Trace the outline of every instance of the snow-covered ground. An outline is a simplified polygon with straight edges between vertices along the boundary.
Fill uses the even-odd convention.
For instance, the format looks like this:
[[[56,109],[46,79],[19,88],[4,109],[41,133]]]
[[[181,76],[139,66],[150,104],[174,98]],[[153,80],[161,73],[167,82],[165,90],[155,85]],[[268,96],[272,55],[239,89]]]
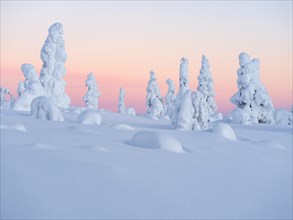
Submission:
[[[221,125],[213,133],[212,124],[207,131],[180,131],[170,129],[170,120],[154,120],[143,117],[134,117],[108,112],[100,112],[102,119],[101,125],[84,125],[76,122],[79,109],[64,113],[64,122],[45,121],[32,118],[28,112],[20,112],[1,110],[1,219],[17,218],[26,219],[57,219],[122,218],[126,219],[135,218],[172,218],[181,219],[185,218],[232,219],[292,219],[292,127],[275,125],[231,125],[238,140],[227,139],[222,136]]]

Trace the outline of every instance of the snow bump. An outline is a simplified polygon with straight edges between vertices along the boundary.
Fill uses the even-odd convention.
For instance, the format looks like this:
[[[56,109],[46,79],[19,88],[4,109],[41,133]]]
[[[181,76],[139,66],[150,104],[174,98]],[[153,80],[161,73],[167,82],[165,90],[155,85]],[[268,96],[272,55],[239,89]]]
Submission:
[[[163,149],[174,152],[179,153],[183,153],[184,151],[181,144],[178,139],[168,134],[155,132],[149,131],[141,131],[139,132],[135,133],[130,142],[131,145],[138,147],[152,149]]]
[[[219,122],[215,124],[212,129],[213,133],[215,133],[225,138],[233,141],[237,141],[237,138],[233,130],[229,124],[226,124],[224,123]]]

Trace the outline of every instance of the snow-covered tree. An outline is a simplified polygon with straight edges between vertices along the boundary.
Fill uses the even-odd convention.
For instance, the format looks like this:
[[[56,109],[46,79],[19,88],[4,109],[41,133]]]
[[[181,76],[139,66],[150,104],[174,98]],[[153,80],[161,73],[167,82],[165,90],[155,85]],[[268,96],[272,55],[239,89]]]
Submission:
[[[179,112],[181,105],[182,100],[184,95],[187,90],[189,90],[188,71],[188,61],[187,59],[183,57],[180,62],[179,77],[180,84],[179,85],[179,89],[175,100],[175,104],[171,115],[171,125],[174,129],[176,127],[177,121],[177,116]]]
[[[292,126],[293,124],[293,112],[291,112],[285,109],[277,109],[274,113],[274,120],[276,124],[284,125],[288,125]]]
[[[13,97],[11,93],[7,88],[1,87],[0,88],[0,108],[10,108],[10,105],[13,100]],[[6,95],[10,96],[10,100],[6,100]]]
[[[206,130],[208,127],[208,118],[209,120],[208,106],[204,96],[203,96],[201,92],[197,91],[193,92],[191,90],[187,90],[184,95],[181,104],[176,120],[174,128],[181,130]]]
[[[166,115],[168,115],[170,117],[174,108],[176,96],[175,95],[175,87],[174,83],[171,79],[167,79],[166,82],[168,86],[168,91],[165,97],[165,103]]]
[[[118,109],[120,114],[126,114],[126,108],[124,100],[125,92],[124,88],[122,86],[120,89],[119,98]]]
[[[146,89],[147,94],[146,97],[146,114],[148,117],[155,118],[160,118],[164,113],[164,108],[163,99],[161,95],[160,91],[156,78],[155,73],[152,71],[150,71],[150,80],[148,81],[148,85]],[[152,108],[155,108],[153,111]]]
[[[22,96],[21,95],[25,90],[25,86],[24,81],[23,83],[22,81],[18,83],[18,85],[17,92],[18,96]]]
[[[49,29],[49,33],[43,46],[41,50],[41,58],[43,63],[40,75],[40,81],[45,90],[47,96],[51,98],[58,107],[64,108],[68,108],[70,103],[70,98],[65,92],[65,87],[66,83],[63,79],[66,73],[65,64],[67,57],[64,46],[63,31],[63,25],[60,23],[54,23]]]
[[[237,70],[238,80],[237,80],[239,91],[231,97],[230,101],[244,111],[237,111],[238,116],[241,112],[246,115],[242,118],[246,120],[241,122],[245,124],[260,123],[273,123],[273,116],[274,108],[271,100],[267,91],[264,86],[261,82],[259,78],[259,67],[260,61],[257,59],[251,59],[249,55],[243,52],[239,56],[239,60],[240,68]]]
[[[25,82],[20,82],[19,85],[23,85],[24,89],[21,94],[16,100],[13,105],[12,109],[15,110],[26,111],[30,111],[31,105],[32,100],[37,97],[45,95],[45,91],[40,82],[35,68],[32,64],[28,64],[26,63],[21,66],[21,71],[22,71],[25,78]],[[19,86],[18,90],[21,87]]]
[[[201,66],[200,73],[198,77],[198,85],[197,90],[201,92],[204,97],[205,98],[208,105],[208,112],[211,117],[216,111],[217,109],[217,106],[215,100],[214,101],[215,94],[212,76],[211,74],[210,67],[208,60],[205,55],[202,55]]]
[[[98,85],[97,87],[95,76],[91,73],[90,72],[87,76],[87,81],[86,79],[85,83],[88,88],[88,90],[86,94],[83,98],[83,99],[85,102],[87,108],[98,108],[98,98],[99,98],[101,94],[98,90]]]

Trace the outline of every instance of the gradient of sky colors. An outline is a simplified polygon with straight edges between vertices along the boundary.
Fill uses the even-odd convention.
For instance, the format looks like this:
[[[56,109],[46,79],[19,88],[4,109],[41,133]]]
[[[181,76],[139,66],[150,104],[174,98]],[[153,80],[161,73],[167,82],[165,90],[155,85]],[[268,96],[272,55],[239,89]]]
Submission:
[[[41,68],[40,50],[48,34],[48,27],[55,22],[61,22],[64,27],[65,48],[68,55],[66,65],[67,73],[65,79],[67,84],[66,91],[71,98],[72,105],[84,106],[82,99],[87,89],[84,82],[88,73],[93,71],[102,94],[99,101],[99,107],[111,110],[117,111],[119,88],[124,85],[126,93],[126,105],[135,107],[138,112],[145,112],[145,90],[149,76],[149,71],[154,69],[163,97],[167,91],[166,78],[174,79],[178,90],[179,68],[180,57],[187,57],[189,61],[189,73],[190,87],[195,90],[197,86],[197,78],[201,63],[201,55],[205,54],[209,60],[215,84],[216,100],[220,111],[226,113],[230,111],[235,107],[228,101],[237,90],[238,53],[244,51],[261,60],[260,76],[270,95],[276,108],[284,107],[291,110],[292,100],[292,1],[168,1],[110,1],[106,2],[100,1],[1,1],[1,85],[9,89],[16,95],[17,84],[24,79],[20,69],[21,63],[30,63],[34,65],[39,73]]]

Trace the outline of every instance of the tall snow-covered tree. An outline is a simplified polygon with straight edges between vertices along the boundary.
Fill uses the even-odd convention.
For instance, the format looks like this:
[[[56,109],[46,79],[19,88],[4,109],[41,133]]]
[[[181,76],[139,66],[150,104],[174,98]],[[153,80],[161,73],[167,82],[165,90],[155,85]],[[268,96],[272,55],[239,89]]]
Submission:
[[[182,100],[184,95],[187,90],[189,90],[188,70],[188,59],[183,57],[180,62],[179,75],[179,89],[176,97],[174,106],[173,110],[171,114],[171,125],[174,129],[176,126],[177,122],[177,118],[181,105]]]
[[[119,97],[118,110],[120,114],[126,114],[126,108],[124,100],[125,95],[125,91],[123,87],[120,88]]]
[[[174,108],[176,96],[175,95],[175,87],[174,83],[171,79],[167,79],[166,82],[168,86],[168,91],[165,97],[165,105],[166,115],[168,115],[170,117]]]
[[[22,90],[21,94],[16,100],[14,103],[12,108],[13,110],[30,111],[31,107],[31,103],[34,98],[45,95],[45,91],[40,82],[35,68],[33,65],[25,63],[26,64],[22,64],[21,69],[25,78],[25,82],[20,82],[19,85],[18,89],[19,91],[22,86],[21,90]]]
[[[54,23],[49,29],[49,33],[43,46],[41,50],[41,58],[43,63],[40,75],[40,81],[45,90],[47,96],[51,98],[58,107],[64,108],[68,108],[70,103],[70,98],[65,92],[65,86],[66,84],[63,78],[66,74],[65,63],[67,59],[67,55],[65,51],[64,45],[65,45],[63,37],[63,25],[60,23]]]
[[[237,118],[243,114],[243,118],[240,121],[245,124],[260,123],[273,123],[273,116],[274,108],[271,100],[267,91],[262,83],[259,78],[259,67],[260,61],[257,59],[251,59],[247,53],[242,52],[239,56],[239,61],[240,67],[237,71],[238,78],[237,82],[239,91],[231,97],[230,101],[243,111],[235,111],[237,114]]]
[[[211,74],[210,67],[208,60],[205,55],[202,55],[201,66],[200,73],[198,77],[198,85],[197,90],[201,92],[205,99],[208,105],[208,112],[210,116],[214,114],[216,112],[217,108],[217,106],[215,100],[214,101],[215,94],[212,76]]]
[[[25,85],[23,81],[19,82],[18,85],[17,92],[18,96],[22,96],[21,95],[25,90]]]
[[[146,114],[147,116],[152,118],[157,119],[162,116],[163,116],[164,112],[164,108],[163,99],[161,95],[160,91],[156,78],[154,71],[150,71],[150,80],[148,81],[148,85],[146,89],[146,94],[147,92],[146,99]]]
[[[86,94],[83,98],[83,99],[85,103],[87,108],[98,108],[98,98],[99,98],[101,94],[98,90],[98,88],[95,77],[92,73],[89,73],[85,82],[85,83],[88,88],[88,90]]]

